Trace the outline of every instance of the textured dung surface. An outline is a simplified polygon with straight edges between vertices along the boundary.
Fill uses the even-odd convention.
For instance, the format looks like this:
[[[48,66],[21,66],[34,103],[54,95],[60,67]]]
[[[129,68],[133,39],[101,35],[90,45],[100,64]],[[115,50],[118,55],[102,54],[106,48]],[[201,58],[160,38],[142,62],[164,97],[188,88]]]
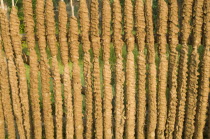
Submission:
[[[11,96],[9,92],[10,88],[9,84],[8,69],[6,60],[5,55],[3,52],[2,45],[1,43],[0,45],[0,83],[1,93],[2,107],[4,115],[4,117],[5,127],[6,125],[8,129],[7,134],[9,139],[11,139],[16,138],[15,129],[15,124],[14,117],[13,113],[12,108]],[[2,41],[2,39],[0,36],[0,40]]]
[[[46,41],[45,32],[44,9],[44,1],[40,0],[37,0],[36,5],[36,15],[37,21],[36,19],[37,27],[36,25],[37,29],[38,44],[40,52],[41,57],[40,60],[40,65],[41,79],[42,89],[43,107],[44,121],[45,135],[48,139],[49,138],[53,136],[50,136],[49,129],[53,127],[53,123],[52,110],[51,104],[49,96],[51,95],[50,92],[50,76],[49,67],[46,50]],[[36,127],[35,125],[35,137],[37,138],[41,138],[42,136],[42,127]]]
[[[137,131],[137,137],[138,139],[145,138],[145,131],[144,124],[145,126],[146,106],[146,58],[144,53],[145,45],[145,34],[146,36],[145,27],[144,6],[144,4],[142,0],[137,0],[135,4],[135,24],[137,32],[136,36],[138,48],[139,55],[138,56],[138,81],[137,86],[138,84],[137,101],[137,123],[136,127]]]
[[[148,53],[147,57],[147,61],[149,65],[148,74],[148,111],[147,134],[147,138],[150,139],[154,139],[155,137],[155,132],[157,120],[157,112],[156,107],[157,109],[156,94],[156,75],[155,56],[154,41],[153,28],[152,13],[151,4],[151,0],[145,0],[145,12],[146,30],[146,40]]]
[[[157,32],[158,38],[157,36],[158,51],[159,59],[158,68],[158,72],[157,79],[158,77],[157,92],[157,131],[156,129],[157,138],[162,139],[166,138],[165,137],[164,134],[166,121],[167,111],[166,93],[167,85],[167,80],[168,62],[166,53],[167,47],[166,49],[167,45],[166,35],[167,31],[168,13],[168,8],[166,2],[163,0],[158,0],[158,17],[157,28]]]
[[[198,80],[199,72],[198,74],[199,59],[198,48],[201,44],[202,27],[203,23],[203,4],[204,0],[195,0],[194,6],[193,9],[193,49],[190,58],[188,69],[189,71],[188,76],[188,80],[187,84],[188,88],[187,93],[187,97],[186,106],[187,104],[185,118],[184,137],[187,138],[192,138],[195,129],[194,125],[194,121],[196,112],[197,99],[198,91]]]
[[[99,29],[98,27],[99,25],[98,5],[98,1],[96,0],[92,0],[91,3],[90,20],[91,24],[90,29],[91,41],[91,45],[93,49],[93,65],[92,78],[93,82],[92,84],[93,88],[93,92],[94,102],[93,101],[94,107],[94,111],[95,125],[94,123],[95,129],[95,138],[99,139],[102,138],[103,138],[103,126],[102,107],[102,100],[101,96],[100,79],[100,75],[99,58],[100,46]]]
[[[45,13],[46,25],[47,43],[50,49],[52,58],[52,68],[53,86],[55,102],[55,117],[56,125],[55,123],[56,133],[56,138],[62,138],[63,136],[63,132],[62,134],[63,128],[63,121],[62,123],[63,115],[63,110],[62,106],[63,104],[62,100],[61,87],[61,81],[60,76],[58,63],[57,56],[57,49],[56,42],[57,42],[55,34],[55,24],[54,15],[53,4],[52,0],[46,0]],[[52,135],[53,133],[53,129],[51,126],[50,133],[48,134]]]
[[[72,97],[72,93],[71,88],[64,88],[68,93],[66,97],[67,101],[66,108],[67,106],[66,111],[66,120],[67,118],[66,125],[66,138],[69,139],[74,139],[74,126],[73,111]],[[68,84],[70,86],[71,83],[70,76],[68,76],[66,75],[70,75],[69,69],[70,68],[66,67],[64,69],[64,83]],[[70,90],[67,90],[68,89]]]
[[[206,120],[207,108],[208,104],[209,88],[209,78],[210,60],[210,53],[209,49],[210,43],[209,39],[210,35],[210,13],[210,5],[209,0],[204,0],[204,26],[203,31],[204,29],[205,48],[203,56],[201,63],[201,69],[200,84],[198,94],[198,98],[197,107],[196,111],[197,111],[195,119],[195,127],[194,138],[202,139],[203,137],[203,133],[205,125]]]
[[[13,52],[11,42],[9,30],[9,25],[8,21],[6,17],[6,12],[2,10],[1,13],[0,21],[1,25],[2,38],[4,46],[7,62],[8,69],[9,73],[9,80],[12,94],[13,108],[15,118],[18,130],[20,137],[21,138],[25,138],[24,126],[23,119],[22,115],[23,115],[21,107],[21,104],[19,96],[18,85],[18,80],[16,74],[17,71],[16,70],[15,64],[13,60],[14,56],[13,57]]]
[[[5,138],[5,133],[4,120],[3,106],[2,103],[2,93],[1,95],[2,91],[0,94],[0,138],[3,138],[1,139]]]
[[[22,57],[21,45],[21,41],[19,33],[19,28],[20,24],[17,13],[17,9],[14,7],[12,7],[10,15],[10,30],[12,43],[15,54],[15,61],[17,69],[19,84],[19,92],[21,103],[24,120],[24,124],[27,138],[30,138],[31,130],[30,120],[29,105],[28,89],[27,84],[26,76],[26,72],[24,64]]]
[[[135,93],[135,82],[136,84],[135,77],[135,73],[134,56],[132,50],[133,52],[134,46],[134,37],[132,33],[133,27],[133,10],[132,1],[130,0],[125,0],[124,11],[125,30],[125,36],[127,48],[127,52],[126,67],[126,72],[125,76],[126,82],[126,93],[125,91],[126,99],[126,115],[125,130],[125,134],[126,138],[134,138],[135,130],[135,118],[136,112]]]
[[[113,4],[113,31],[114,29],[113,36],[113,41],[115,50],[116,58],[116,66],[115,64],[116,72],[115,80],[116,84],[115,101],[114,111],[115,127],[114,126],[115,132],[115,138],[118,139],[122,138],[123,137],[124,129],[124,122],[125,124],[124,115],[124,85],[125,79],[122,54],[122,48],[124,43],[122,39],[122,34],[121,36],[122,28],[121,24],[122,18],[121,7],[120,2],[119,0],[115,0]]]
[[[32,116],[33,120],[33,125],[35,130],[38,130],[39,133],[38,137],[39,135],[40,137],[40,133],[39,129],[41,129],[41,117],[39,101],[38,86],[38,66],[37,57],[35,49],[35,45],[34,28],[35,25],[34,25],[32,5],[32,1],[30,0],[23,0],[24,21],[25,27],[26,37],[27,45],[29,46],[30,58],[29,56],[30,66],[30,98],[32,107],[32,111],[34,111]]]
[[[0,67],[0,79],[1,77],[0,83],[1,93],[2,103],[4,114],[5,125],[7,126],[8,130],[8,134],[7,134],[9,139],[11,139],[16,138],[15,127],[14,117],[13,115],[12,108],[11,97],[9,92],[10,86],[9,87],[8,73],[8,69],[5,56],[4,55],[2,51],[3,50],[1,50],[0,57],[1,66]],[[2,49],[2,47],[0,48],[0,49]]]
[[[88,15],[88,10],[87,5],[85,0],[80,0],[79,18],[81,30],[81,41],[83,46],[84,54],[84,69],[83,67],[85,82],[85,107],[86,105],[85,114],[86,123],[85,128],[85,137],[89,139],[90,138],[92,138],[93,120],[92,111],[93,113],[93,98],[92,89],[91,74],[91,70],[92,64],[90,60],[90,42],[89,37],[90,23]]]
[[[192,14],[192,8],[193,0],[184,0],[182,5],[183,7],[182,12],[181,35],[181,42],[182,48],[180,53],[178,69],[178,79],[177,94],[178,102],[176,118],[174,136],[175,138],[180,139],[182,138],[184,120],[185,112],[186,95],[187,83],[187,76],[188,68],[187,70],[188,54],[188,40],[191,30],[190,22]]]
[[[58,15],[59,23],[59,41],[60,45],[61,53],[62,62],[64,66],[68,65],[68,47],[66,33],[67,35],[67,27],[66,29],[67,23],[67,16],[66,5],[64,1],[59,1],[59,17]]]
[[[111,71],[109,62],[110,56],[110,31],[111,13],[111,9],[110,5],[109,0],[103,0],[102,5],[103,6],[102,11],[102,39],[103,57],[104,62],[103,73],[103,83],[104,88],[103,93],[103,115],[103,121],[104,138],[107,139],[112,139],[112,99],[112,95],[111,76]]]
[[[75,17],[71,17],[70,20],[69,38],[70,46],[71,61],[73,62],[72,73],[72,82],[73,96],[74,102],[73,100],[74,107],[74,111],[75,133],[75,137],[79,139],[82,139],[83,137],[83,124],[82,117],[83,119],[82,108],[82,100],[83,102],[81,91],[81,82],[80,75],[79,58],[79,51],[78,32],[78,27],[77,20]]]
[[[66,120],[67,118],[66,125],[66,138],[71,139],[73,139],[74,135],[74,127],[73,114],[72,95],[72,91],[70,75],[70,69],[68,64],[69,60],[69,54],[68,56],[69,51],[67,41],[67,27],[66,29],[67,23],[67,16],[66,5],[64,1],[59,1],[59,18],[58,16],[59,24],[59,37],[60,47],[62,62],[64,66],[63,80],[64,82],[64,106],[66,113]]]
[[[178,24],[178,5],[177,1],[171,0],[169,2],[169,21],[168,25],[169,31],[169,46],[170,50],[168,66],[168,73],[169,91],[168,108],[168,112],[166,126],[166,138],[170,139],[174,138],[173,137],[174,128],[176,115],[177,99],[177,90],[176,92],[177,84],[177,78],[178,60],[178,53],[176,49],[176,48],[178,44],[178,32],[179,30],[177,26]]]

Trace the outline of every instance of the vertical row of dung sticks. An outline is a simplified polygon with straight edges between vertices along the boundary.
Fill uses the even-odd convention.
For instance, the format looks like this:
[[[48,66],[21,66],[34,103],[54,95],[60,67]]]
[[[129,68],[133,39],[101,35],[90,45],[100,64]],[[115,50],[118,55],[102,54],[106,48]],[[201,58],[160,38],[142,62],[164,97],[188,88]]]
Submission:
[[[48,139],[75,138],[79,139],[86,138],[110,139],[114,138],[118,139],[125,138],[130,139],[137,138],[141,139],[145,138],[152,139],[157,138],[180,139],[184,136],[186,138],[203,138],[208,102],[209,88],[210,53],[209,48],[210,16],[210,0],[183,0],[181,16],[180,39],[181,48],[180,55],[176,49],[178,45],[179,21],[178,5],[177,0],[168,0],[168,4],[163,0],[157,0],[158,15],[157,20],[157,45],[155,45],[153,24],[152,0],[135,0],[134,4],[129,0],[124,0],[124,6],[122,11],[120,0],[114,0],[112,6],[109,0],[102,0],[102,11],[101,38],[100,40],[99,13],[99,0],[91,0],[90,11],[90,19],[86,0],[80,0],[79,17],[79,22],[74,14],[73,0],[69,1],[72,10],[68,28],[68,18],[65,1],[59,0],[59,6],[58,22],[59,40],[56,39],[56,23],[54,17],[54,8],[52,0],[36,0],[35,11],[32,7],[32,0],[23,0],[24,21],[27,46],[29,50],[29,57],[30,77],[27,84],[26,70],[22,56],[22,46],[19,32],[20,22],[18,18],[18,13],[13,0],[9,19],[3,0],[1,0],[0,19],[0,132],[0,138],[7,138],[13,139],[18,137],[22,139],[31,138],[40,139],[44,137]],[[116,59],[114,85],[111,84],[112,76],[110,61],[110,52],[111,40],[113,40],[114,50]],[[81,42],[84,54],[83,61],[83,70],[79,64],[79,46]],[[192,50],[188,63],[188,40],[192,31]],[[201,44],[203,34],[204,49],[203,56],[199,57],[198,48]],[[63,68],[63,79],[61,79],[58,57],[60,52]],[[85,90],[84,103],[82,94],[81,73],[83,73]],[[103,52],[103,64],[100,64],[100,53],[101,47]],[[126,48],[126,58],[123,57],[123,48],[125,42]],[[137,60],[136,62],[134,52],[137,44]],[[53,93],[51,93],[50,86],[51,79],[53,83]],[[39,94],[39,80],[41,80],[41,94]],[[103,77],[101,81],[100,69],[101,65]],[[169,61],[167,57],[167,48],[169,48]],[[123,40],[122,32],[125,32],[125,40]],[[52,94],[55,101],[52,106]],[[72,61],[72,67],[68,64]],[[83,105],[85,105],[85,109],[83,113]],[[36,54],[38,50],[40,57]],[[51,53],[48,54],[48,47]],[[33,14],[35,12],[35,21]],[[190,22],[192,20],[192,28]]]

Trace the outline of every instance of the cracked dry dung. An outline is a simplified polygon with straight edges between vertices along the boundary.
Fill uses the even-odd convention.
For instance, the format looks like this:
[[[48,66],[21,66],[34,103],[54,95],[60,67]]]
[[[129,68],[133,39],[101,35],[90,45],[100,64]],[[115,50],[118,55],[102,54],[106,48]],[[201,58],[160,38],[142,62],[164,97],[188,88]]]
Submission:
[[[90,47],[89,33],[90,27],[89,18],[87,5],[85,0],[80,0],[79,17],[80,21],[81,33],[81,41],[83,46],[84,54],[84,68],[83,66],[85,85],[85,107],[86,105],[85,112],[85,117],[86,121],[85,128],[85,137],[89,139],[90,138],[92,138],[93,120],[92,111],[93,113],[93,97],[92,90],[91,86],[92,86],[91,74],[91,70],[92,64],[90,60],[90,51],[89,53]]]
[[[201,70],[200,83],[198,95],[197,110],[196,108],[195,126],[194,138],[201,139],[203,138],[203,131],[205,126],[207,115],[206,117],[207,111],[208,102],[209,92],[209,78],[210,60],[210,53],[209,49],[210,43],[209,39],[210,35],[210,4],[208,0],[204,0],[204,23],[203,27],[205,43],[205,47],[204,52],[201,63]]]
[[[41,129],[41,117],[39,101],[38,86],[38,66],[37,57],[35,49],[35,45],[34,28],[34,22],[33,18],[32,1],[30,0],[23,0],[23,1],[24,21],[25,25],[26,38],[27,44],[29,48],[30,55],[29,59],[30,63],[30,97],[32,108],[31,106],[33,113],[32,112],[33,125],[34,129]]]
[[[63,76],[64,80],[64,106],[66,113],[66,120],[67,118],[66,125],[66,138],[69,139],[73,139],[74,137],[74,125],[73,114],[72,95],[71,87],[70,70],[68,63],[69,62],[68,55],[69,50],[68,47],[66,33],[67,35],[67,27],[66,29],[67,21],[67,16],[66,5],[64,1],[59,1],[59,14],[58,18],[59,22],[59,38],[61,54],[62,62],[64,66],[64,72]]]
[[[179,30],[177,24],[178,26],[178,4],[176,0],[169,0],[169,15],[168,13],[169,18],[168,22],[169,34],[169,46],[170,50],[168,66],[168,73],[169,91],[168,108],[168,112],[166,124],[166,138],[170,139],[174,138],[173,137],[174,128],[176,115],[177,99],[177,90],[176,92],[177,86],[177,77],[178,59],[178,53],[176,49],[176,48],[178,44],[178,34]]]
[[[203,19],[203,4],[204,0],[195,0],[195,3],[193,9],[193,46],[192,44],[193,49],[190,58],[188,70],[189,70],[188,76],[188,80],[187,84],[188,86],[187,97],[186,106],[187,104],[186,111],[185,119],[184,136],[186,138],[192,138],[195,129],[194,125],[194,121],[196,112],[197,99],[198,89],[198,78],[199,72],[198,74],[199,58],[198,48],[201,44],[202,31]]]
[[[55,96],[55,118],[56,134],[56,138],[62,138],[63,136],[63,132],[62,134],[63,128],[62,121],[63,115],[62,102],[61,85],[61,81],[60,76],[58,63],[57,56],[57,49],[56,42],[57,42],[55,34],[55,26],[54,15],[53,4],[52,0],[46,0],[45,13],[46,24],[47,40],[51,52],[52,60],[52,70],[53,76],[52,74],[53,80],[53,88]],[[53,134],[53,129],[52,127],[52,132],[49,134]]]
[[[122,20],[121,8],[120,1],[118,0],[114,0],[113,5],[113,41],[115,50],[116,60],[116,66],[115,64],[116,72],[115,79],[116,85],[115,89],[116,89],[115,99],[114,114],[115,124],[114,126],[115,132],[114,134],[116,139],[120,139],[123,138],[124,129],[124,125],[125,121],[124,118],[125,114],[124,109],[124,86],[125,78],[123,64],[122,49],[124,42],[123,43],[121,32],[122,32],[122,28],[121,24]]]
[[[134,138],[135,130],[135,117],[136,113],[135,94],[135,73],[134,56],[132,51],[134,50],[134,37],[132,33],[133,27],[133,12],[132,1],[130,0],[125,0],[124,14],[125,28],[125,36],[127,48],[128,55],[127,53],[126,68],[125,78],[126,80],[126,93],[125,91],[126,97],[126,115],[125,130],[125,134],[126,138]]]
[[[50,91],[50,74],[48,60],[46,50],[46,43],[45,30],[44,11],[44,6],[45,4],[43,0],[37,0],[36,3],[36,24],[37,32],[36,34],[38,38],[38,44],[40,52],[40,63],[41,81],[42,86],[41,88],[42,92],[43,106],[43,115],[44,113],[43,119],[44,123],[45,133],[46,138],[51,138],[54,137],[50,135],[54,135],[49,132],[53,131],[50,129],[53,128],[53,123],[52,110],[50,96],[51,96]],[[34,131],[35,135],[35,138],[41,138],[42,136],[42,128],[41,126],[39,127],[35,127]]]
[[[0,20],[1,26],[2,38],[6,55],[7,62],[9,74],[9,78],[11,90],[12,94],[13,108],[14,113],[17,126],[18,130],[18,131],[20,138],[26,138],[25,136],[23,120],[22,113],[21,104],[19,96],[18,85],[18,80],[16,74],[17,71],[16,70],[15,64],[13,60],[14,58],[11,42],[9,31],[9,24],[6,15],[6,11],[3,11],[2,9],[1,14]]]
[[[15,60],[17,71],[18,78],[19,82],[19,92],[21,103],[23,115],[24,120],[24,124],[27,138],[30,138],[31,132],[30,118],[29,107],[29,100],[27,83],[26,76],[26,71],[22,57],[22,50],[21,39],[19,33],[19,29],[20,23],[17,15],[17,11],[16,7],[12,7],[10,15],[10,31],[12,43],[15,54]]]
[[[6,61],[6,58],[4,54],[3,53],[2,46],[0,42],[0,83],[1,93],[2,103],[4,114],[4,118],[5,124],[7,128],[7,131],[8,139],[12,139],[16,138],[15,125],[14,117],[12,107],[12,105],[10,93],[10,89],[8,73],[8,69]],[[2,42],[1,38],[0,39]]]
[[[188,68],[187,70],[188,54],[188,40],[191,30],[190,22],[192,14],[192,8],[193,0],[184,0],[183,3],[182,8],[183,6],[181,17],[182,15],[181,32],[181,44],[182,46],[179,59],[178,70],[178,77],[177,82],[178,80],[177,87],[177,94],[178,102],[175,126],[174,137],[177,139],[181,139],[182,137],[183,128],[185,112],[186,94],[187,80],[187,76]]]
[[[157,120],[157,112],[156,107],[157,109],[156,94],[156,73],[155,56],[154,41],[153,26],[152,15],[151,0],[145,0],[145,12],[146,30],[146,41],[148,54],[147,55],[148,71],[148,77],[147,75],[148,81],[148,114],[147,133],[147,138],[150,139],[154,139],[155,137],[155,132]]]
[[[157,138],[163,139],[165,136],[164,134],[166,121],[167,111],[166,91],[167,85],[167,76],[168,64],[166,52],[167,48],[167,42],[166,38],[167,30],[168,12],[168,8],[166,2],[163,0],[158,0],[158,17],[157,28],[157,32],[158,38],[157,36],[158,50],[159,59],[158,68],[158,72],[157,79],[158,77],[157,94],[157,128],[156,132],[157,134]]]
[[[110,31],[111,13],[111,9],[110,5],[109,0],[103,0],[102,5],[102,38],[103,56],[104,65],[103,70],[103,83],[104,88],[103,95],[103,112],[104,110],[103,117],[103,126],[104,138],[107,139],[111,139],[113,135],[112,132],[112,94],[111,77],[111,73],[109,61],[110,57]]]
[[[137,132],[137,137],[138,139],[145,138],[145,125],[146,107],[146,58],[144,53],[145,45],[145,34],[146,34],[145,30],[145,26],[144,7],[144,2],[141,0],[136,0],[135,7],[135,20],[136,32],[136,36],[138,48],[138,54],[139,52],[137,64],[138,66],[138,79],[137,86],[138,84],[137,97],[137,126],[136,124]]]
[[[78,26],[76,17],[71,17],[70,20],[69,36],[70,48],[71,59],[73,63],[72,72],[72,82],[73,94],[74,102],[73,100],[74,108],[74,113],[75,131],[75,137],[79,139],[82,139],[83,137],[83,122],[82,117],[83,119],[82,108],[82,104],[81,83],[80,75],[79,58],[79,50],[78,33]]]
[[[94,103],[93,101],[94,107],[94,117],[95,121],[94,125],[95,129],[95,138],[99,139],[103,138],[103,133],[102,108],[101,90],[100,85],[100,76],[99,57],[100,45],[99,30],[98,26],[99,24],[98,5],[98,0],[92,0],[91,3],[91,9],[90,7],[91,13],[91,24],[90,28],[91,40],[91,45],[93,49],[93,67],[92,76],[93,84],[92,82],[93,89],[92,87],[93,91]]]

